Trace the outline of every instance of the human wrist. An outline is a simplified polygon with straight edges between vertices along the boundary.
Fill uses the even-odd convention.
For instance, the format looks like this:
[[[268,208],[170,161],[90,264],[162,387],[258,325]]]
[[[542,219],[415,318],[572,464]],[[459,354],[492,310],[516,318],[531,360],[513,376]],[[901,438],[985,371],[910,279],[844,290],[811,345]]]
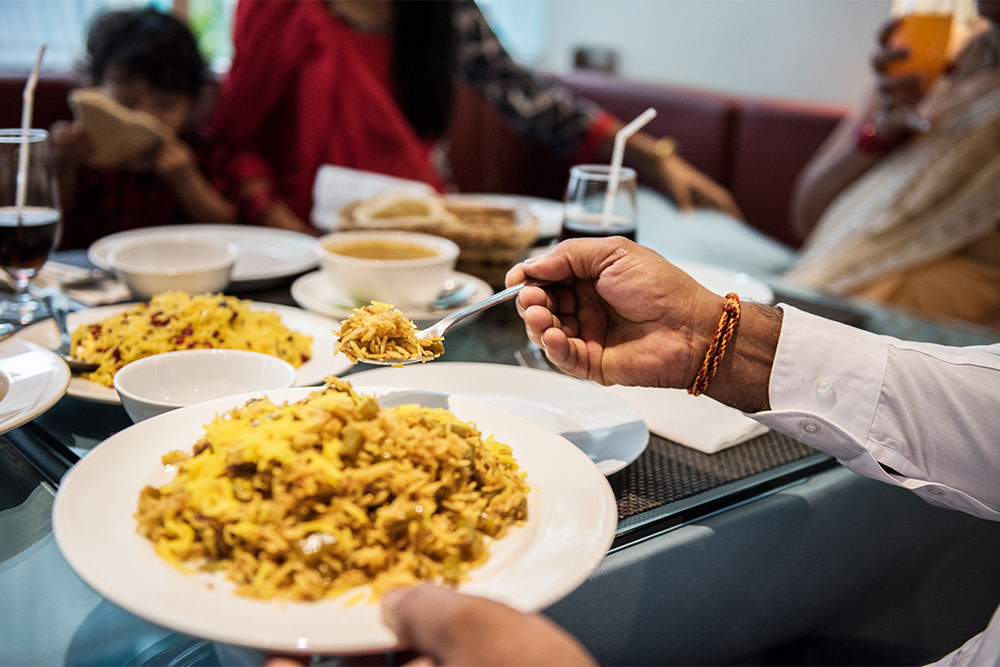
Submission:
[[[725,358],[741,318],[741,300],[736,292],[731,292],[726,295],[721,315],[700,367],[687,391],[695,396],[705,393],[715,376],[721,363]]]
[[[728,351],[720,363],[715,377],[705,393],[714,399],[744,412],[756,412],[770,409],[768,388],[782,323],[782,311],[769,306],[749,302],[743,304],[738,330],[734,334]]]
[[[165,182],[173,189],[182,191],[198,185],[198,182],[201,175],[200,171],[191,164],[179,165],[172,169],[165,170],[160,172],[160,178]]]
[[[725,298],[707,290],[702,290],[702,294],[697,297],[695,304],[691,311],[690,325],[687,332],[688,344],[688,352],[680,382],[676,387],[684,389],[691,387],[703,362],[706,352],[711,344],[720,316],[725,304]]]
[[[626,157],[631,157],[631,161],[639,173],[650,173],[654,171],[658,171],[661,160],[657,153],[657,140],[649,135],[640,132],[632,136],[626,143]]]
[[[241,190],[237,200],[240,216],[245,222],[256,225],[268,225],[267,217],[273,212],[279,202],[268,182],[260,181]]]
[[[678,149],[678,141],[672,137],[665,136],[657,139],[653,145],[652,150],[658,160],[666,160],[676,156]]]
[[[913,132],[908,128],[879,122],[877,119],[863,119],[858,125],[855,138],[855,147],[863,153],[876,154],[888,153],[906,141]]]

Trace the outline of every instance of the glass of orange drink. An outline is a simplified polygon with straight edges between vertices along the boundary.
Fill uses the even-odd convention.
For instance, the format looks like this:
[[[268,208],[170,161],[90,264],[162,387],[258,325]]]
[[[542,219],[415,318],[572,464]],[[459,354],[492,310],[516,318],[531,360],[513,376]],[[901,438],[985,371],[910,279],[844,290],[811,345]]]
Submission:
[[[919,75],[921,92],[925,92],[945,70],[950,56],[949,49],[957,0],[895,0],[893,4],[893,15],[899,17],[899,23],[889,38],[888,46],[895,48],[907,48],[910,56],[902,60],[891,63],[885,71],[892,76]]]

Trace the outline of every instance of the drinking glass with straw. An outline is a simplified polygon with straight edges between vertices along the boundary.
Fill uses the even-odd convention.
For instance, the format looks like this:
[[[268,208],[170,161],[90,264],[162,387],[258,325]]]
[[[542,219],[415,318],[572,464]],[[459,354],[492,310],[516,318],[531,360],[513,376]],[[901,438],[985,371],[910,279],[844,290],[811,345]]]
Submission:
[[[21,129],[0,129],[0,266],[13,279],[15,290],[12,296],[0,305],[0,320],[24,325],[46,314],[43,305],[28,292],[30,282],[39,271],[58,242],[61,221],[55,177],[49,154],[49,140],[47,131],[31,128],[34,95],[45,46],[43,45],[24,89]]]
[[[600,237],[620,235],[635,241],[637,218],[636,189],[637,185],[635,170],[622,166],[626,141],[656,116],[656,111],[650,108],[620,130],[615,137],[610,165],[576,165],[571,168],[564,201],[564,217],[559,239],[583,237]]]

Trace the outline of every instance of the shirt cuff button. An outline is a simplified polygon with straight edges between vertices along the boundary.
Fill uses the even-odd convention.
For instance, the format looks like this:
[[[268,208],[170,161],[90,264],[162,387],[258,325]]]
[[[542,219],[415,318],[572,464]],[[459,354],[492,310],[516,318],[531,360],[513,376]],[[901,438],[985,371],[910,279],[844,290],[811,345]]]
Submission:
[[[816,421],[806,420],[799,423],[802,430],[809,434],[813,435],[819,433],[820,429],[820,426]]]

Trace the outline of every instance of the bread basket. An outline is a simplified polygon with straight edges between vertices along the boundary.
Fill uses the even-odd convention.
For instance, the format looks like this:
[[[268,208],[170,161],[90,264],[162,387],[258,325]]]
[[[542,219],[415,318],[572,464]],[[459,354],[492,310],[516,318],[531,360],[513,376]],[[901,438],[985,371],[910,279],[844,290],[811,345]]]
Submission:
[[[434,234],[450,239],[460,248],[457,270],[475,275],[496,287],[502,286],[506,271],[521,258],[538,236],[538,221],[527,209],[518,207],[511,208],[488,204],[465,198],[453,200],[437,197],[421,197],[400,195],[384,195],[350,204],[341,210],[339,229],[395,229]]]

